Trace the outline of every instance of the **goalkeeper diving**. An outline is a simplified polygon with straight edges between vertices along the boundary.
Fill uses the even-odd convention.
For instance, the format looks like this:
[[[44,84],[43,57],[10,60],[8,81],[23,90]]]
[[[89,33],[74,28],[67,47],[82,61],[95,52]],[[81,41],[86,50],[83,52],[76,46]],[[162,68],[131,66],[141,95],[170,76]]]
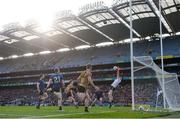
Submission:
[[[108,93],[109,104],[109,108],[113,107],[112,106],[113,100],[113,93],[114,91],[121,82],[122,81],[122,77],[123,73],[120,67],[116,66],[115,67],[114,65],[113,70],[117,71],[117,77],[116,78],[111,85],[111,87]],[[120,74],[120,72],[121,72],[121,73]],[[120,75],[121,75],[121,76],[120,77]]]

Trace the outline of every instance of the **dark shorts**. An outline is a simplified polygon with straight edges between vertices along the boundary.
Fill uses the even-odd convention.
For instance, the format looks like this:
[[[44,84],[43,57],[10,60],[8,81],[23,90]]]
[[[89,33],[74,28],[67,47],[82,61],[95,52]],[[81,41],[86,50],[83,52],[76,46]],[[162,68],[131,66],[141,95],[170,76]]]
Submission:
[[[52,92],[60,92],[60,88],[52,88]]]
[[[111,85],[110,90],[114,91],[116,89],[112,86]]]
[[[100,98],[104,97],[101,95],[96,95],[96,99],[99,100],[100,100]]]
[[[99,99],[103,97],[103,92],[102,91],[99,91],[95,92],[95,97],[97,100],[101,100]]]
[[[41,90],[39,93],[40,97],[41,96],[43,95],[45,91]]]
[[[68,97],[72,97],[71,92],[69,92],[65,95]]]
[[[82,93],[86,93],[86,88],[82,86],[78,85],[78,92]]]

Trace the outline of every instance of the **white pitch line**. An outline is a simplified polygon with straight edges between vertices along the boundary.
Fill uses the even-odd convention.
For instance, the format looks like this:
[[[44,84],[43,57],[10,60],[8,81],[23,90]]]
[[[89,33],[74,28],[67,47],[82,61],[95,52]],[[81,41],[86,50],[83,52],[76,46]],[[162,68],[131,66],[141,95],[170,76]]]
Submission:
[[[51,115],[39,116],[35,116],[20,118],[23,119],[31,119],[40,118],[44,118],[53,117],[51,118],[55,117],[59,117],[66,116],[75,115],[79,114],[77,115],[90,114],[97,114],[101,113],[114,112],[112,111],[106,111],[104,112],[88,112],[90,113],[84,112],[78,113],[74,113],[68,114],[70,113],[66,114],[61,114]]]
[[[1,115],[7,115],[5,114],[0,114]]]
[[[2,115],[2,116],[6,115],[11,116],[13,117],[8,117],[4,118],[0,117],[0,118],[1,119],[12,119],[12,118],[15,119],[24,119],[24,118],[32,116],[33,115],[23,115],[23,116],[27,116],[26,117],[18,118],[19,117],[15,118],[13,116],[20,116],[22,115],[20,115],[16,114],[0,114],[0,116]]]
[[[62,114],[50,115],[40,116],[36,116],[26,117],[22,119],[29,119],[40,118],[44,118],[53,117],[51,118],[55,117],[57,117],[61,116],[59,117],[63,116],[67,116],[79,114],[91,114],[93,113],[88,113],[82,112],[84,113],[75,113],[71,114],[73,113],[69,114]]]

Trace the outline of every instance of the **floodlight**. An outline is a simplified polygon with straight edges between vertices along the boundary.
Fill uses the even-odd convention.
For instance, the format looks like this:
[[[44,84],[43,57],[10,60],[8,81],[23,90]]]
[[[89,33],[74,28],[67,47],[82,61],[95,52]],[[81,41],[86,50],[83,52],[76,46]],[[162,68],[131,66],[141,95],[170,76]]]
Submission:
[[[80,49],[86,49],[91,47],[88,45],[83,45],[75,47],[75,49],[79,50]]]
[[[96,44],[97,48],[98,47],[104,46],[113,45],[113,42],[104,42]]]
[[[63,48],[56,50],[56,52],[65,52],[71,50],[68,48]]]
[[[33,56],[35,54],[31,53],[27,53],[22,56]]]
[[[38,53],[40,54],[48,54],[52,52],[48,50],[49,51],[44,51]]]

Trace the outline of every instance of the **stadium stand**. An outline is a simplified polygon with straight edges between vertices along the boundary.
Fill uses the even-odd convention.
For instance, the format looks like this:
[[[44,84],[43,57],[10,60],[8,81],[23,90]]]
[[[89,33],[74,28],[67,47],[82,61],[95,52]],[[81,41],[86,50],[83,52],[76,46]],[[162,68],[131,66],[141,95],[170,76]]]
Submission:
[[[91,48],[83,50],[74,50],[62,53],[55,53],[43,55],[39,55],[30,57],[25,57],[14,59],[9,59],[1,61],[0,62],[1,67],[0,68],[0,72],[9,72],[33,70],[49,69],[55,67],[72,67],[83,66],[87,64],[88,63],[90,63],[94,65],[99,64],[106,64],[124,62],[128,62],[129,60],[129,53],[130,53],[129,49],[129,45],[130,44],[127,43],[123,44],[116,44],[111,46],[105,47],[95,48]],[[137,56],[144,56],[148,55],[152,56],[154,60],[160,56],[160,44],[158,38],[155,38],[151,41],[145,40],[139,41],[134,44],[134,55]],[[180,55],[180,47],[179,49],[180,44],[179,39],[180,41],[180,36],[171,36],[173,37],[168,37],[163,39],[164,45],[164,56],[179,57]]]

